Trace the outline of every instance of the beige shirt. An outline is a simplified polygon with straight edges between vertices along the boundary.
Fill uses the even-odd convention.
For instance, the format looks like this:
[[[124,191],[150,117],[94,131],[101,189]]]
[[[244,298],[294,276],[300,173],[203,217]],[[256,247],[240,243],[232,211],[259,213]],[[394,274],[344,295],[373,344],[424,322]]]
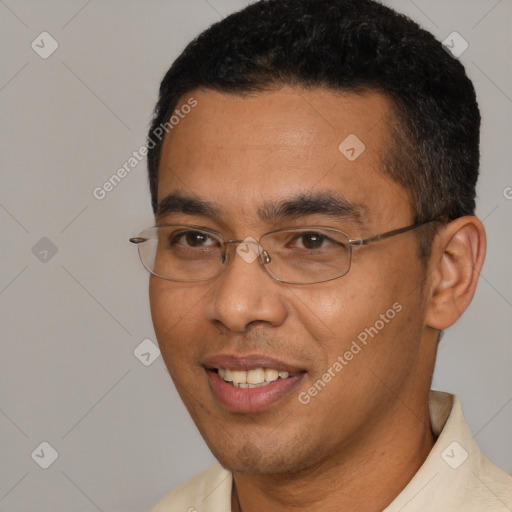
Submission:
[[[430,413],[433,432],[438,436],[436,443],[422,466],[409,483],[395,499],[383,512],[508,512],[512,511],[512,477],[488,461],[480,451],[465,421],[460,403],[456,396],[432,390],[430,397]],[[152,512],[231,512],[232,474],[217,464],[174,490],[150,511]]]

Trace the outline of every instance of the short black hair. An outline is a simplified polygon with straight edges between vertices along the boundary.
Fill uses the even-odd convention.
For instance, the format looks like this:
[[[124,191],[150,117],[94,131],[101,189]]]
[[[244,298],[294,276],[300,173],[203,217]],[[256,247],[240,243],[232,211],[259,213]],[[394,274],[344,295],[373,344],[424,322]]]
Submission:
[[[154,130],[169,121],[182,96],[196,89],[205,88],[232,94],[247,94],[287,85],[357,93],[378,92],[391,100],[395,114],[390,122],[390,140],[393,146],[384,164],[384,172],[408,190],[416,222],[434,219],[446,222],[461,216],[474,214],[476,181],[478,176],[480,116],[474,88],[463,67],[431,34],[407,17],[373,0],[260,0],[210,26],[190,43],[172,65],[161,82],[160,93],[149,132],[149,140],[153,141],[148,153],[149,180],[153,210],[157,210],[158,175],[162,141],[153,142]],[[420,248],[420,254],[427,255],[429,246]]]

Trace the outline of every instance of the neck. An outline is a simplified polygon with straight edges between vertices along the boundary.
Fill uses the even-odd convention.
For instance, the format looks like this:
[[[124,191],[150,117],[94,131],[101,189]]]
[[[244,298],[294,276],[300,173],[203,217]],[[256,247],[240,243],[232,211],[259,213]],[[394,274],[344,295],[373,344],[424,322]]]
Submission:
[[[346,512],[356,510],[360,512],[379,512],[386,508],[408,483],[423,463],[434,445],[435,440],[430,425],[428,407],[420,414],[392,414],[394,421],[380,422],[360,434],[319,464],[292,474],[262,475],[234,474],[232,506],[233,512],[293,512],[307,510],[319,512]]]

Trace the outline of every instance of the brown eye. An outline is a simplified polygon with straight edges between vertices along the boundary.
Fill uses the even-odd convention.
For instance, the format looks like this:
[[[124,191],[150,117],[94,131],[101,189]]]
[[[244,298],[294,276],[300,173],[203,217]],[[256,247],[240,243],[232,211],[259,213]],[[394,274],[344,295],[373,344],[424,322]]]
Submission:
[[[184,232],[177,233],[171,236],[170,245],[181,245],[192,248],[205,247],[216,245],[218,245],[217,241],[212,238],[209,234],[199,231],[188,231]]]
[[[320,233],[314,232],[307,232],[305,233],[301,233],[294,237],[292,245],[297,248],[311,250],[319,249],[324,247],[326,243],[330,241],[328,237]]]
[[[305,248],[310,249],[317,249],[322,247],[326,237],[323,236],[316,233],[307,233],[302,236],[302,243]]]

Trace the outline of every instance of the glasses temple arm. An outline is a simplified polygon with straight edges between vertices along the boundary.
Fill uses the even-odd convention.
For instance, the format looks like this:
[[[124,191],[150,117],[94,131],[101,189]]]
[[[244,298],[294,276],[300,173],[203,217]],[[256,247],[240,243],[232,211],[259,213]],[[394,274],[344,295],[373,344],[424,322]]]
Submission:
[[[361,239],[349,240],[350,245],[355,246],[366,245],[377,241],[384,240],[393,236],[415,229],[425,224],[432,222],[436,222],[436,220],[429,220],[421,222],[406,227],[397,229],[387,232],[370,237],[365,239]]]

